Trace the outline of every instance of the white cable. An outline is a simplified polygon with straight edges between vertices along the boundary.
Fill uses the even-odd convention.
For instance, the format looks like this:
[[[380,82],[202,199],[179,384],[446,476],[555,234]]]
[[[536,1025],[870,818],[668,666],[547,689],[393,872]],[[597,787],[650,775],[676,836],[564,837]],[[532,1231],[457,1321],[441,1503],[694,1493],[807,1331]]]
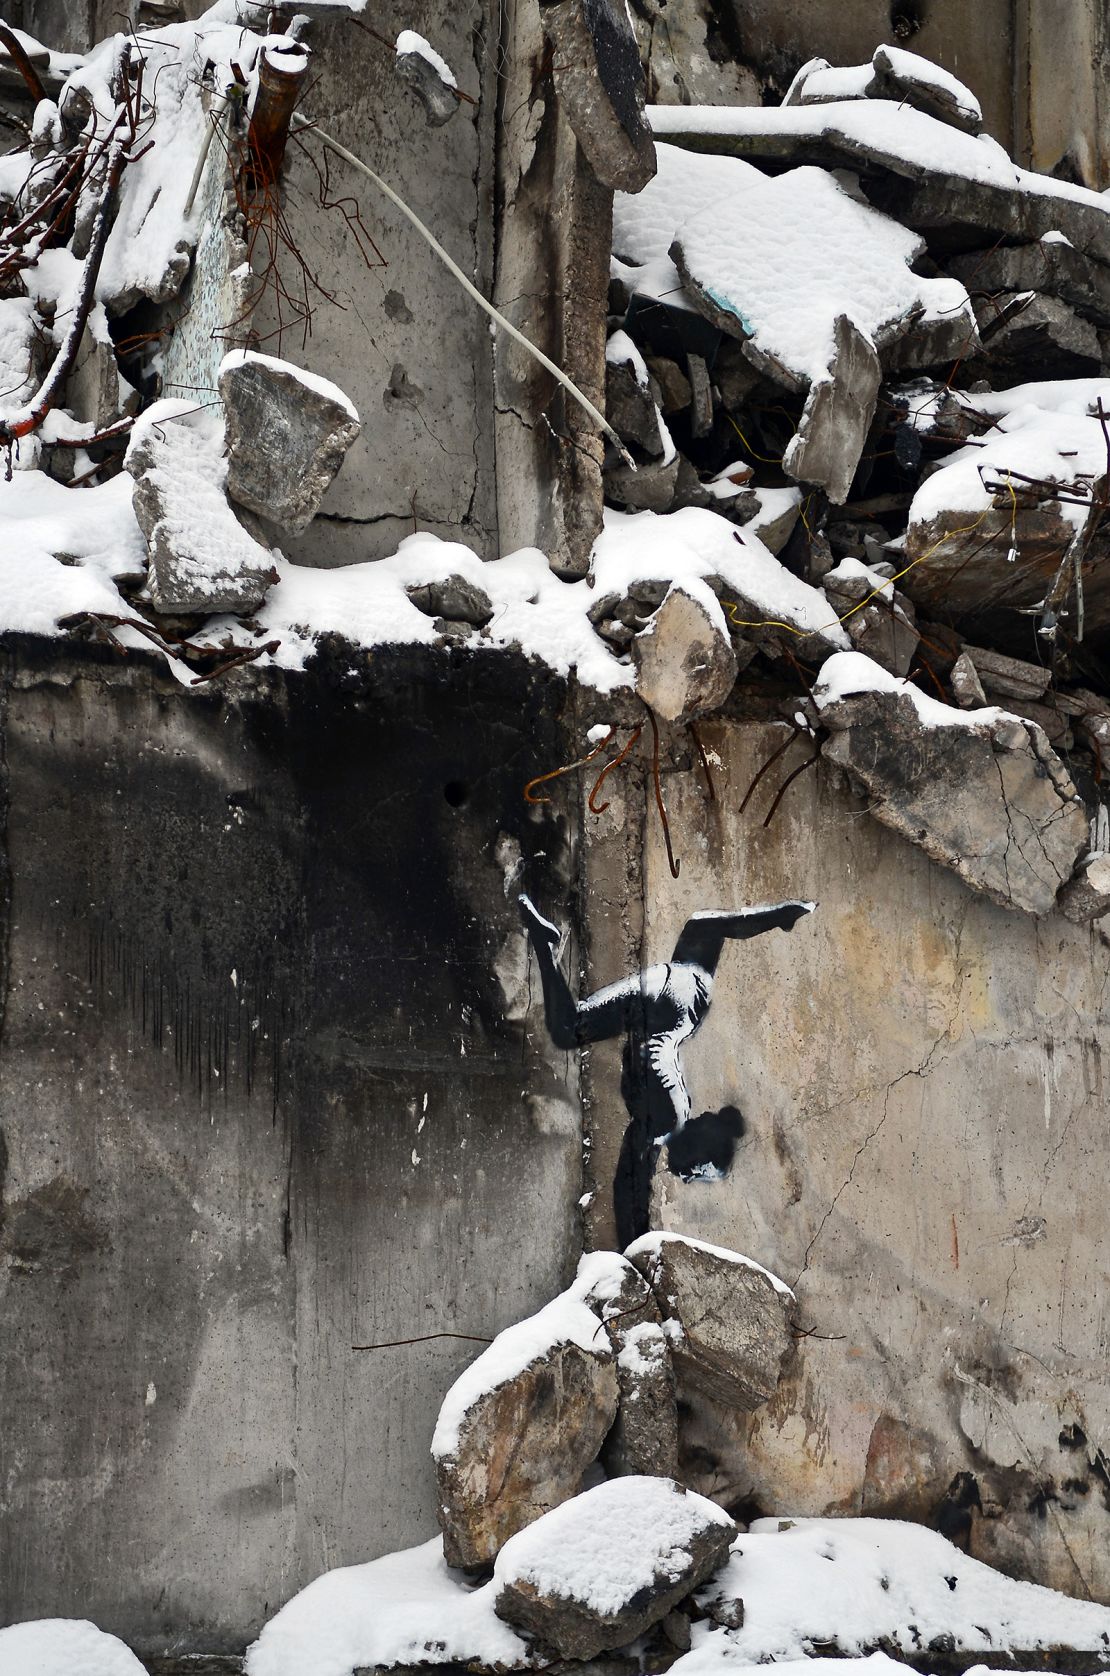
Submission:
[[[636,469],[634,461],[612,427],[604,416],[563,371],[493,306],[471,282],[421,220],[388,184],[363,161],[328,134],[297,112],[292,119],[298,129],[310,129],[323,143],[373,182],[391,200],[437,254],[467,292],[494,321],[548,370],[613,441],[621,457],[632,470]]]

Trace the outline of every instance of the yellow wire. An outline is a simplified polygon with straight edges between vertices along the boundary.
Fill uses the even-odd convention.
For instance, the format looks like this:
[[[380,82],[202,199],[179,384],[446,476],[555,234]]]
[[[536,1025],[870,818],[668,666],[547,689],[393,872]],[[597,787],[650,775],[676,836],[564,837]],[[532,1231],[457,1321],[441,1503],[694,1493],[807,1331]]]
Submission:
[[[745,620],[738,618],[739,604],[722,599],[721,604],[729,613],[730,621],[734,627],[775,627],[784,629],[802,638],[842,625],[851,616],[864,607],[934,553],[944,543],[975,532],[994,508],[988,507],[971,525],[945,533],[923,553],[844,613],[822,627],[807,630],[775,619]],[[1015,521],[1016,517],[1016,500],[1015,496]]]
[[[757,459],[764,463],[768,463],[781,466],[781,457],[764,456],[756,451],[749,442],[731,414],[727,414],[728,419],[747,450]]]

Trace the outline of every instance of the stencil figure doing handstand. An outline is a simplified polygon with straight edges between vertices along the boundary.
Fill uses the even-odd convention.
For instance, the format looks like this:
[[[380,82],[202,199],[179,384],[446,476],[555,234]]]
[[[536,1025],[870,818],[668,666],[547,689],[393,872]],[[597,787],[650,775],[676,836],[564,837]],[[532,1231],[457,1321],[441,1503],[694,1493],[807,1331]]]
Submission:
[[[738,911],[708,911],[694,914],[682,929],[670,961],[600,990],[582,1002],[575,1001],[554,957],[561,934],[523,894],[519,899],[522,918],[540,968],[547,1027],[554,1043],[561,1049],[580,1047],[627,1033],[622,1062],[621,1094],[630,1116],[614,1180],[614,1205],[621,1248],[649,1230],[651,1185],[659,1151],[667,1143],[669,1169],[683,1179],[718,1178],[728,1171],[744,1123],[740,1113],[733,1105],[693,1117],[682,1065],[682,1048],[699,1027],[709,1009],[715,973],[725,940],[745,940],[775,929],[788,930],[816,904],[799,900]]]

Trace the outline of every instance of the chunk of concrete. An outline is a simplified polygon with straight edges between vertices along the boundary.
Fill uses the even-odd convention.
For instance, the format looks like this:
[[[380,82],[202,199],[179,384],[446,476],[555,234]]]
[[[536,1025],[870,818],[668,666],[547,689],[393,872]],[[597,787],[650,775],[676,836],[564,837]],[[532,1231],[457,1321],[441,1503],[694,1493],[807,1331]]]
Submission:
[[[764,1268],[739,1254],[673,1233],[650,1233],[633,1243],[624,1254],[650,1284],[666,1324],[679,1381],[730,1407],[751,1412],[767,1401],[777,1389],[785,1360],[791,1351],[790,1317],[794,1294]]]
[[[893,588],[885,577],[858,560],[846,557],[822,578],[822,587],[856,648],[894,675],[904,677],[909,671],[920,640],[911,603]]]
[[[675,361],[665,356],[647,356],[646,363],[648,372],[656,382],[660,393],[660,406],[665,417],[684,411],[691,404],[692,390],[690,382],[686,375]]]
[[[965,648],[959,655],[955,661],[950,672],[949,679],[953,694],[960,708],[969,709],[984,707],[987,702],[986,695],[973,661]]]
[[[1075,923],[1087,923],[1110,912],[1110,852],[1096,852],[1085,858],[1071,879],[1062,886],[1057,898],[1057,904],[1063,916]]]
[[[692,392],[692,402],[690,412],[691,433],[696,439],[710,435],[713,425],[713,394],[707,366],[703,358],[691,353],[687,359],[687,363]]]
[[[637,691],[658,717],[671,722],[685,722],[720,707],[729,696],[738,674],[737,660],[719,604],[703,584],[673,584],[647,627],[634,639],[632,651],[637,670]]]
[[[455,623],[466,623],[482,628],[492,619],[494,612],[493,604],[486,592],[476,584],[458,573],[451,573],[429,583],[409,586],[406,590],[408,598],[425,615]]]
[[[217,420],[204,413],[183,417],[172,416],[177,403],[167,402],[151,407],[136,426],[124,462],[133,479],[132,506],[149,548],[149,594],[158,611],[181,613],[245,612],[256,608],[277,576],[273,553],[258,542],[242,527],[225,495],[227,464],[223,456],[223,431]]]
[[[972,663],[985,691],[997,697],[1035,702],[1045,695],[1052,679],[1052,667],[1008,656],[991,649],[968,644],[964,649],[964,654]]]
[[[453,1385],[443,1403],[431,1448],[437,1471],[438,1512],[447,1563],[469,1569],[488,1565],[511,1536],[577,1493],[584,1473],[593,1462],[617,1414],[619,1387],[613,1351],[597,1316],[572,1293],[565,1293],[533,1317],[505,1330]]]
[[[714,1503],[665,1478],[625,1477],[602,1483],[540,1519],[505,1545],[494,1567],[496,1615],[530,1634],[565,1658],[584,1660],[630,1643],[660,1621],[686,1596],[724,1563],[737,1529],[730,1517]]]
[[[423,108],[426,122],[429,127],[443,127],[454,115],[460,106],[456,85],[444,75],[445,65],[442,69],[416,44],[421,37],[414,37],[412,31],[402,31],[395,57],[395,67],[400,78],[414,94]],[[413,44],[405,49],[411,37]]]
[[[972,888],[1004,906],[1040,915],[1049,912],[1087,843],[1088,823],[1085,808],[1066,770],[1039,726],[1022,718],[952,710],[905,687],[838,694],[827,664],[815,692],[823,721],[832,734],[823,747],[825,758],[844,770],[867,795],[870,814],[917,845],[936,862],[953,870]]]
[[[645,115],[645,86],[636,39],[626,7],[617,0],[541,0],[540,13],[544,36],[552,54],[552,74],[555,87],[581,149],[602,186],[633,193],[639,191],[656,173],[656,156],[651,130]]]
[[[604,473],[605,496],[619,505],[637,510],[666,511],[672,508],[679,478],[680,462],[677,453],[666,465],[660,460],[652,460],[641,464],[634,470],[623,464],[613,466]]]
[[[639,1475],[675,1478],[678,1468],[678,1431],[674,1373],[658,1306],[650,1287],[631,1263],[614,1252],[588,1253],[580,1263],[576,1286],[584,1286],[583,1299],[602,1321],[615,1353],[620,1400],[617,1417],[602,1449],[602,1460],[609,1477]]]
[[[623,441],[636,444],[651,458],[657,458],[663,454],[664,445],[659,422],[658,387],[653,385],[649,374],[646,381],[639,376],[639,370],[634,360],[615,360],[607,358],[605,412],[609,422]]]
[[[231,498],[290,533],[301,533],[311,521],[361,429],[356,410],[343,393],[334,385],[284,361],[250,351],[237,350],[224,357],[217,380],[225,411],[229,464],[227,486]]]
[[[782,462],[783,470],[796,481],[819,485],[835,505],[846,502],[874,416],[881,377],[880,359],[873,345],[845,314],[835,320],[835,347],[829,377],[811,385],[797,432],[788,446]]]

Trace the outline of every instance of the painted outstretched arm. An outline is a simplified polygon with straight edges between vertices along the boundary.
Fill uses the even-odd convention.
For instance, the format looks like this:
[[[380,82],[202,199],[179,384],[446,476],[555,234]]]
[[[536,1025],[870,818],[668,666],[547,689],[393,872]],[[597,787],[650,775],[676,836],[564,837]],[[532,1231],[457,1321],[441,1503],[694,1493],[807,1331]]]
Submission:
[[[528,896],[522,894],[518,900],[522,920],[540,968],[547,1027],[555,1045],[565,1050],[621,1035],[627,1030],[638,993],[636,984],[617,984],[580,1003],[576,1001],[555,961],[555,951],[560,939],[559,929],[540,914]]]
[[[747,940],[771,930],[790,930],[798,920],[812,912],[817,905],[813,901],[790,900],[780,903],[741,910],[697,913],[690,918],[680,934],[672,956],[674,962],[698,965],[711,974],[715,971],[725,940]]]

